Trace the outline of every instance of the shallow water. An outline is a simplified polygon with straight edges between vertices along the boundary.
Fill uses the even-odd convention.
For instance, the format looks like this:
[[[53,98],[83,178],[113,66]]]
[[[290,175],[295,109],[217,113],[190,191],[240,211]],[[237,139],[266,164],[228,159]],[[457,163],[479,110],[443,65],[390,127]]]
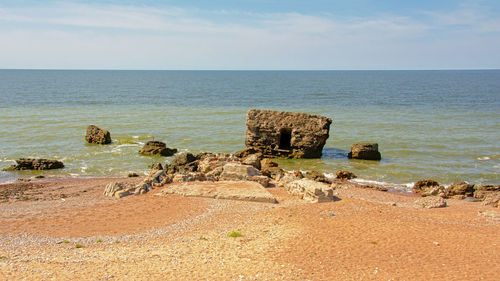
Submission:
[[[423,178],[433,178],[446,185],[459,179],[477,183],[499,184],[500,178],[500,70],[452,71],[61,71],[39,70],[0,70],[0,169],[13,164],[15,159],[22,157],[44,157],[62,160],[67,167],[61,171],[42,172],[46,175],[105,176],[124,176],[130,172],[146,172],[151,163],[169,161],[170,158],[141,156],[137,152],[147,140],[160,140],[182,151],[234,152],[244,148],[245,128],[245,114],[248,109],[255,108],[295,111],[324,115],[334,119],[322,159],[309,160],[280,160],[280,165],[289,169],[317,170],[333,174],[339,169],[348,169],[364,179],[404,184]],[[363,141],[377,141],[383,158],[380,162],[349,160],[346,156],[351,144]],[[110,130],[114,144],[104,146],[84,144],[85,129],[89,123]],[[0,172],[0,182],[6,182],[38,172]]]

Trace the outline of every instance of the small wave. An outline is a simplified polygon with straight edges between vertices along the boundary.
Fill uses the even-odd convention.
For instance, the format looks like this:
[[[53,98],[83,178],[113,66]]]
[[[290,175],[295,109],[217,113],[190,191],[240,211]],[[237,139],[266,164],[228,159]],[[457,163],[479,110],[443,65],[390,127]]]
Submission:
[[[414,184],[413,182],[409,183],[399,184],[387,182],[364,179],[356,178],[351,180],[351,181],[362,184],[369,184],[381,186],[401,191],[409,192],[411,191]]]
[[[500,155],[496,154],[493,155],[485,156],[484,156],[476,158],[478,160],[482,161],[494,159],[500,159]]]
[[[124,143],[126,144],[121,144],[116,146],[116,148],[127,147],[136,147],[140,146],[139,143]]]

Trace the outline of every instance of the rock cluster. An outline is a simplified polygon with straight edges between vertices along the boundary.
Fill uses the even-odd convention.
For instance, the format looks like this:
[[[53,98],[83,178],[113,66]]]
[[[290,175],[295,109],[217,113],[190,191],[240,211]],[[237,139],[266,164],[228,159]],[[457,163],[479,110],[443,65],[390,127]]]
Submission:
[[[446,207],[447,205],[446,201],[442,197],[434,196],[427,196],[429,197],[425,197],[415,200],[414,205],[417,208],[429,208],[427,209],[434,208],[439,208]]]
[[[256,151],[260,152],[266,156],[305,158],[317,158],[321,157],[323,147],[329,136],[329,131],[332,120],[326,117],[301,113],[252,109],[247,112],[246,119],[246,124],[247,130],[245,143],[247,147]]]
[[[166,157],[174,155],[177,151],[177,149],[167,148],[165,143],[158,141],[148,141],[139,151],[140,154],[147,155],[155,155],[166,156]]]
[[[100,128],[94,125],[89,125],[86,132],[86,136],[85,138],[88,143],[105,144],[109,144],[111,143],[111,139],[109,131],[100,129]]]
[[[59,169],[64,168],[64,166],[63,162],[57,160],[43,159],[42,159],[21,158],[21,159],[16,160],[17,164],[4,169],[5,170],[42,170]]]
[[[443,198],[466,199],[475,199],[467,201],[476,201],[476,199],[483,202],[483,205],[491,205],[489,206],[499,207],[500,195],[500,186],[484,185],[485,186],[471,184],[464,182],[456,182],[448,187],[441,186],[439,183],[433,180],[419,180],[414,184],[413,189],[414,192],[419,194],[424,197],[431,196],[437,196]]]
[[[351,146],[351,152],[349,152],[348,157],[351,158],[369,160],[381,160],[381,155],[379,151],[378,150],[378,144],[376,143],[356,143]]]

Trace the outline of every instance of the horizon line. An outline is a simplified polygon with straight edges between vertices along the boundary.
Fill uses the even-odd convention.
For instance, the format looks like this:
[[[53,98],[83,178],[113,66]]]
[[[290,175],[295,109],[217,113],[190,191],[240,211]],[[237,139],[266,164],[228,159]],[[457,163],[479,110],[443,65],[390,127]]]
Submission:
[[[103,68],[0,68],[1,71],[10,70],[36,70],[59,71],[312,71],[378,71],[455,71],[478,70],[500,70],[500,68],[447,68],[425,69],[426,68],[418,69],[135,69]]]

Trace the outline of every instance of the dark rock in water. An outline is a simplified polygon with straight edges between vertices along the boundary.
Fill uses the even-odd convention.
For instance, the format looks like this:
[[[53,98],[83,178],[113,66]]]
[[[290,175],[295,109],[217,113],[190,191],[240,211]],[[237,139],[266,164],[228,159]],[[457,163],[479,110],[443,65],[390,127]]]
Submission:
[[[85,138],[88,143],[105,144],[109,144],[111,143],[111,139],[109,131],[105,130],[103,130],[94,125],[89,125],[86,132],[86,136]]]
[[[131,177],[139,177],[139,174],[138,174],[134,172],[130,173],[126,176]]]
[[[172,165],[179,166],[187,164],[197,160],[199,159],[191,153],[183,153],[179,155],[173,160]]]
[[[357,177],[354,173],[347,171],[343,170],[339,170],[338,172],[337,170],[336,177],[338,179],[345,180],[349,180]]]
[[[381,155],[379,151],[378,150],[378,144],[376,143],[356,143],[351,146],[351,152],[349,152],[348,157],[351,158],[367,160],[381,160]]]
[[[433,180],[419,180],[414,184],[413,188],[414,192],[418,193],[423,196],[438,196],[445,197],[445,192],[444,187],[439,185],[439,183]]]
[[[42,159],[38,159],[20,158],[22,159],[16,160],[17,164],[18,165],[13,165],[3,170],[42,170],[59,169],[64,168],[64,164],[61,162],[57,160]]]
[[[177,149],[175,149],[167,148],[165,143],[158,141],[148,141],[141,149],[138,153],[145,155],[157,155],[166,156],[166,157],[174,155],[177,151]]]
[[[454,183],[448,187],[447,192],[447,196],[452,196],[461,195],[468,196],[466,197],[472,196],[475,190],[474,188],[474,184],[470,184],[465,182],[456,182]]]
[[[324,176],[325,175],[316,171],[309,171],[305,173],[305,178],[310,179],[315,181],[320,182],[331,184],[332,183],[331,180],[330,180]]]
[[[247,112],[246,121],[247,130],[245,143],[247,147],[262,153],[266,156],[290,157],[303,158],[317,158],[321,157],[323,147],[329,136],[329,130],[332,120],[326,117],[301,113],[265,110],[252,109]],[[237,154],[245,155],[245,151]]]

